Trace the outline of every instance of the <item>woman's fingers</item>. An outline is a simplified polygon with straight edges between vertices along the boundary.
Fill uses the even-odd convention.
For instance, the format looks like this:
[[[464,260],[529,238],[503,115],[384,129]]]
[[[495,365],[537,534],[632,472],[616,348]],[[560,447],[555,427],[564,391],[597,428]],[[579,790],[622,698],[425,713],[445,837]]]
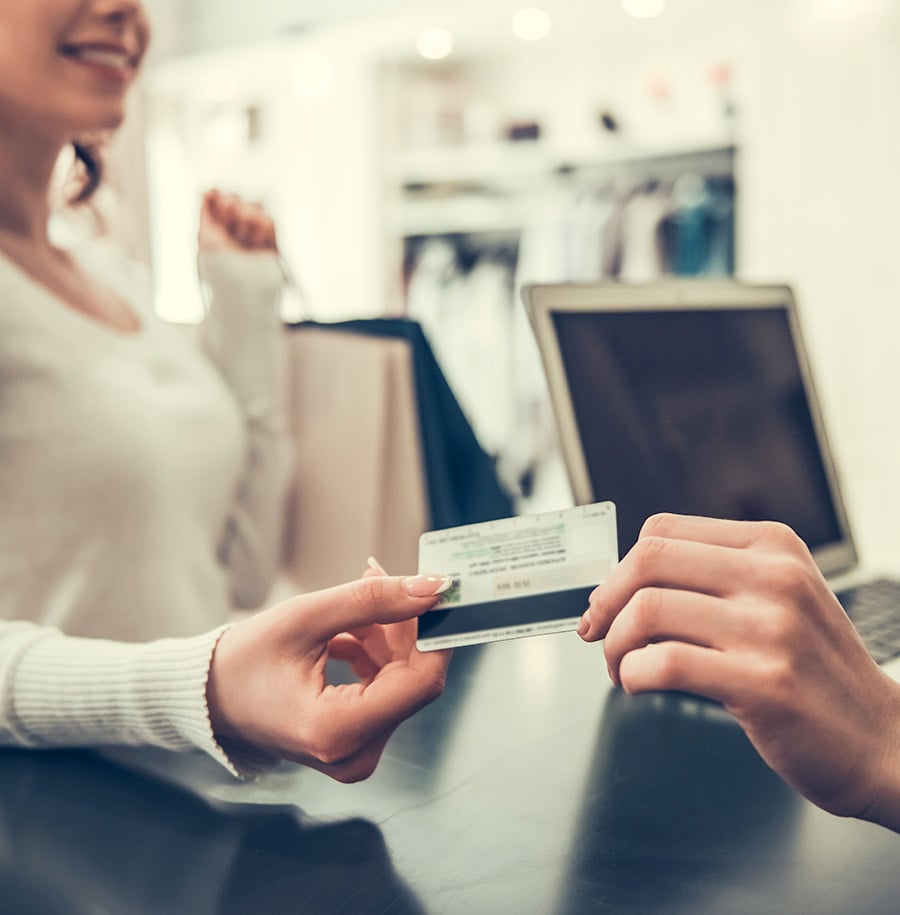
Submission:
[[[389,624],[414,619],[433,606],[449,584],[447,576],[416,576],[405,578],[375,575],[323,590],[309,593],[287,600],[277,608],[282,638],[303,643],[325,644],[340,633],[356,631],[373,624]]]
[[[216,225],[224,236],[238,246],[247,250],[276,250],[277,246],[274,222],[259,204],[246,201],[235,195],[227,195],[213,189],[204,195],[201,213],[201,237],[208,246],[213,246],[217,243],[210,230],[210,222]]]
[[[382,667],[394,659],[394,654],[388,641],[387,636],[388,627],[378,624],[366,626],[351,630],[348,634],[358,641],[375,663]]]
[[[376,769],[392,731],[387,731],[360,747],[348,757],[334,760],[324,761],[312,755],[301,756],[297,761],[326,775],[331,778],[343,783],[354,783],[368,778]]]
[[[392,732],[397,725],[433,701],[443,692],[450,655],[447,650],[423,653],[414,652],[406,663],[399,663],[382,670],[365,688],[361,701],[346,703],[338,712],[341,730],[355,742],[355,747],[360,747],[386,733]]]
[[[328,658],[349,663],[354,673],[362,683],[366,684],[372,681],[384,665],[381,660],[373,656],[370,650],[351,634],[341,634],[330,641],[328,648]]]

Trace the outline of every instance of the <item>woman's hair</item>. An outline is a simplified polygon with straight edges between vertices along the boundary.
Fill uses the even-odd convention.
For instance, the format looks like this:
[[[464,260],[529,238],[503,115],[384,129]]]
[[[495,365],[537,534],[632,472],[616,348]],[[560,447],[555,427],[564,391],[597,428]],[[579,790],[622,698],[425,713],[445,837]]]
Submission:
[[[71,205],[79,205],[85,203],[89,200],[101,183],[103,170],[102,161],[99,150],[95,145],[80,141],[72,141],[75,155],[75,175],[76,189],[67,202]]]

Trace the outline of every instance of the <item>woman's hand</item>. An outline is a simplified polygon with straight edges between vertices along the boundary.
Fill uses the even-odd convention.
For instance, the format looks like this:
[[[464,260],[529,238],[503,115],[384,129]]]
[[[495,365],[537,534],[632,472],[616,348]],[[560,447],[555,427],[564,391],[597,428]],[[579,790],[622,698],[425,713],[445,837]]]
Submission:
[[[450,651],[420,652],[415,647],[418,616],[433,606],[450,581],[441,576],[388,577],[370,569],[362,579],[345,585],[292,598],[225,631],[215,649],[206,693],[212,725],[217,737],[241,740],[274,756],[300,762],[345,783],[364,779],[374,771],[388,738],[400,723],[439,696],[443,692]],[[324,668],[329,657],[349,662],[360,682],[343,685],[328,685]]]
[[[635,546],[604,583],[593,592],[579,633],[587,642],[605,638],[604,650],[611,678],[628,692],[680,690],[718,700],[734,715],[766,762],[800,793],[830,812],[874,820],[900,830],[900,687],[876,665],[800,539],[787,526],[766,522],[737,522],[661,514],[647,521]]]
[[[201,251],[234,250],[249,252],[267,251],[272,252],[277,250],[275,227],[273,221],[258,204],[247,202],[234,195],[227,195],[215,190],[210,190],[204,195],[201,207],[198,242]]]

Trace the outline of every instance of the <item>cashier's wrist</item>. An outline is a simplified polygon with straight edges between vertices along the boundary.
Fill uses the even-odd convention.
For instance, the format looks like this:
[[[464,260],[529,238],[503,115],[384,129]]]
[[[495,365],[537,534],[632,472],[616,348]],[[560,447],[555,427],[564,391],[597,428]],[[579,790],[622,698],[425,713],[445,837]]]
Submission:
[[[871,800],[859,817],[900,833],[900,688],[892,683],[892,691],[895,695],[881,740],[881,751],[873,762],[871,778]]]

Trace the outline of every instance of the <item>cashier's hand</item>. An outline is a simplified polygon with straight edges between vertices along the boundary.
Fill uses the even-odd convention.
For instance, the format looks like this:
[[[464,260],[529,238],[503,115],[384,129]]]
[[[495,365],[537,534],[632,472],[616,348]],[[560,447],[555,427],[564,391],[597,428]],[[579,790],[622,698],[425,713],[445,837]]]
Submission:
[[[374,771],[389,737],[399,724],[439,696],[443,691],[450,652],[420,652],[415,648],[418,615],[432,607],[449,582],[441,576],[388,577],[370,568],[361,580],[293,598],[227,629],[215,648],[206,695],[216,737],[241,740],[272,755],[305,764],[343,782],[361,781]],[[324,669],[329,658],[348,661],[359,681],[350,685],[328,685]]]
[[[611,679],[630,693],[663,690],[683,691],[717,700],[734,715],[766,762],[800,793],[831,813],[870,819],[900,831],[900,687],[876,665],[800,539],[785,525],[767,522],[738,522],[661,514],[646,521],[638,541],[607,580],[593,592],[579,633],[587,642],[602,639]]]
[[[198,243],[201,251],[232,250],[251,252],[275,252],[277,248],[274,222],[258,204],[245,201],[238,196],[225,194],[217,190],[210,190],[204,195],[201,206],[198,236]]]

